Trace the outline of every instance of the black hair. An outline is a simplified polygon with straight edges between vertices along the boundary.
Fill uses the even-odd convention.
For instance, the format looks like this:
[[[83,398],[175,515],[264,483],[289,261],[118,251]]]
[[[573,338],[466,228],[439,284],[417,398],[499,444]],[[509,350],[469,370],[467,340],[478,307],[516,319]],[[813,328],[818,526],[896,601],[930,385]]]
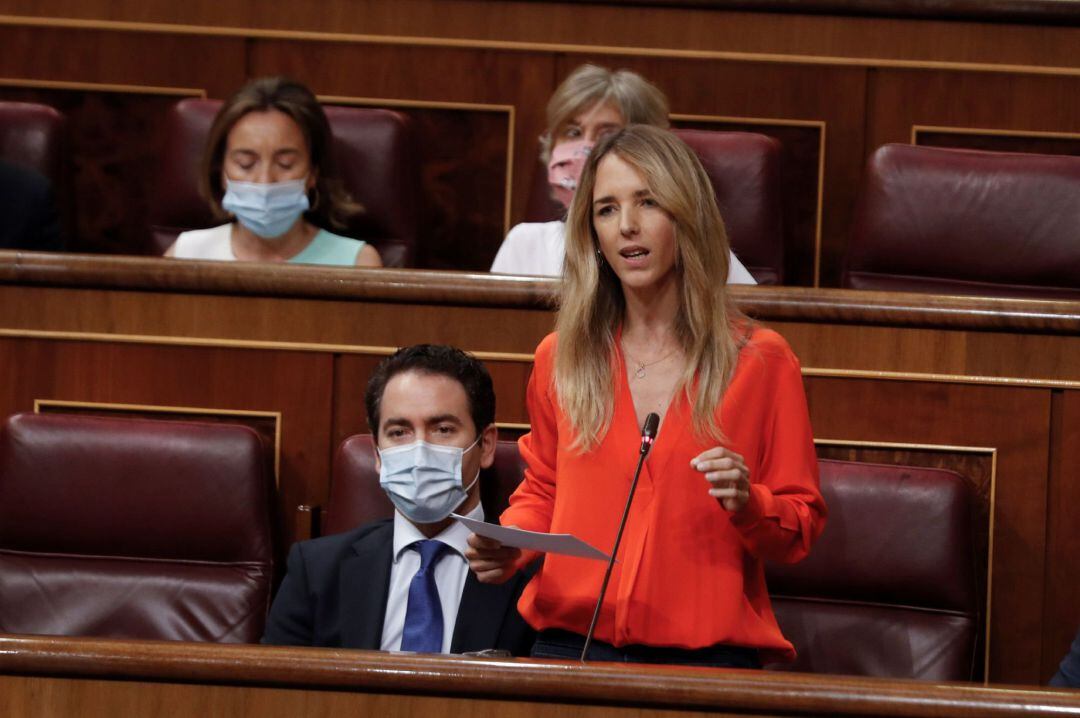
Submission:
[[[369,380],[365,393],[365,404],[369,427],[374,435],[378,436],[380,421],[380,405],[386,385],[395,375],[407,371],[413,371],[446,376],[459,382],[464,389],[477,436],[495,420],[495,396],[492,379],[483,364],[474,357],[459,349],[445,345],[419,344],[399,349],[379,364]]]

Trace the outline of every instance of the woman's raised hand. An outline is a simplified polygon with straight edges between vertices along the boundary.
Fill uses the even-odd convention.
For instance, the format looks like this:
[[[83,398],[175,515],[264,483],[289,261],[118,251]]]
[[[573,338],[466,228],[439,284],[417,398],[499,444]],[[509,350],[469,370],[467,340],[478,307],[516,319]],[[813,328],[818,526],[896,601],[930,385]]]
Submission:
[[[690,461],[694,469],[703,473],[710,486],[708,493],[719,501],[722,507],[731,512],[736,513],[745,507],[749,500],[750,482],[748,469],[742,456],[729,449],[717,446],[703,452]]]

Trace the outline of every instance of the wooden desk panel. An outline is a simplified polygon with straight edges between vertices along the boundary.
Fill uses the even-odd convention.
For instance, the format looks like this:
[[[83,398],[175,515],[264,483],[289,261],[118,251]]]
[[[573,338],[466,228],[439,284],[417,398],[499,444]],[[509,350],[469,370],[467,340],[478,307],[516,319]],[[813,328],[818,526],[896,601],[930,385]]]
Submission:
[[[497,420],[508,425],[528,424],[523,398],[534,346],[552,327],[556,281],[439,272],[276,267],[0,252],[0,370],[19,379],[0,387],[0,414],[32,410],[35,398],[145,405],[177,405],[214,410],[248,409],[281,412],[281,506],[286,542],[306,535],[306,517],[295,508],[326,501],[332,452],[343,437],[364,429],[362,390],[376,363],[398,346],[424,341],[452,343],[478,353],[489,366],[499,394]],[[828,451],[874,451],[877,460],[926,460],[962,468],[974,460],[986,518],[993,521],[989,631],[989,678],[994,681],[1038,683],[1049,678],[1080,621],[1080,585],[1073,571],[1080,526],[1067,518],[1075,489],[1077,399],[1080,394],[1080,304],[760,287],[733,289],[733,296],[757,319],[781,331],[801,357],[816,436],[836,443]]]
[[[320,649],[7,636],[0,635],[0,713],[13,717],[149,715],[254,717],[360,715],[564,716],[568,717],[736,715],[769,716],[881,716],[953,718],[1080,715],[1080,692],[1059,690],[1039,690],[773,673],[763,671],[476,658]]]

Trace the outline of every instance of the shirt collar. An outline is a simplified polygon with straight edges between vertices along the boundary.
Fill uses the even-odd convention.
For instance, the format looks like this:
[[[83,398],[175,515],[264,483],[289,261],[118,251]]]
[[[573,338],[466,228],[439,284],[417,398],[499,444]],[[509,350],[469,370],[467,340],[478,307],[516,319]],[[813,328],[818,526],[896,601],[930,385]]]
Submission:
[[[395,509],[394,522],[393,555],[395,564],[399,561],[404,551],[408,549],[414,543],[428,538],[400,512]],[[464,561],[464,552],[468,548],[467,539],[471,532],[465,525],[453,519],[448,527],[432,538],[443,542],[460,555]],[[465,515],[468,518],[481,521],[486,520],[482,504],[478,502],[476,507]]]

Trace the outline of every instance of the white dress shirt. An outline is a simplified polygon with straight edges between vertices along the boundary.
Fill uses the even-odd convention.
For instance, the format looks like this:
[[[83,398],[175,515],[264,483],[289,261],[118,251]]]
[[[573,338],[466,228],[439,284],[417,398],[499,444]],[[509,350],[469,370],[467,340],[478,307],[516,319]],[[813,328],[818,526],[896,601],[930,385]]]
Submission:
[[[414,543],[428,538],[399,512],[394,513],[393,559],[380,649],[390,651],[400,651],[411,581],[420,567],[420,556],[418,550],[409,547]],[[435,576],[443,617],[443,630],[442,653],[449,653],[462,594],[469,569],[464,554],[471,531],[458,521],[452,521],[448,527],[432,538],[446,544],[449,548],[435,565]],[[474,519],[484,521],[483,506],[479,504],[465,516]]]

